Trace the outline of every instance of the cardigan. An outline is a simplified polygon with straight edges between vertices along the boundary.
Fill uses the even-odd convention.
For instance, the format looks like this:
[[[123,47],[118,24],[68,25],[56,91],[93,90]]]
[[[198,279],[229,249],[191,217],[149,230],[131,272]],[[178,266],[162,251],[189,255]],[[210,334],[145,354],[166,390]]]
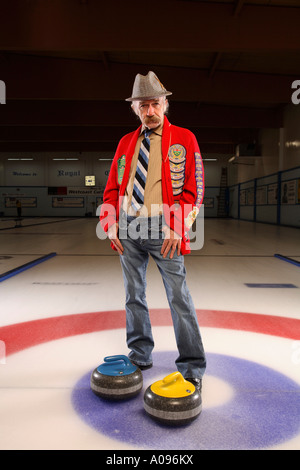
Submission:
[[[169,121],[165,115],[162,136],[162,184],[163,212],[166,223],[170,228],[181,236],[181,254],[191,253],[188,233],[196,218],[203,200],[204,192],[204,175],[202,158],[197,141],[193,133],[187,129],[173,125]],[[142,125],[136,130],[127,134],[120,140],[112,163],[103,197],[103,203],[100,209],[100,222],[105,233],[110,226],[119,221],[119,215],[129,176],[131,162]],[[112,243],[111,248],[115,249]]]

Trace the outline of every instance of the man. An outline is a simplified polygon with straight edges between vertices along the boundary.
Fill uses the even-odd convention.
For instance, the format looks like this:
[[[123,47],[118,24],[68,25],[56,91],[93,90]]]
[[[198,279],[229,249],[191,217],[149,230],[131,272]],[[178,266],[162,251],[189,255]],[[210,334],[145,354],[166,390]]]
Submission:
[[[179,355],[175,362],[180,373],[201,391],[202,378],[206,367],[206,359],[193,303],[185,281],[186,274],[183,255],[190,252],[188,232],[197,215],[202,202],[204,189],[202,160],[195,136],[188,130],[170,124],[165,114],[168,108],[167,96],[172,94],[162,84],[152,71],[145,76],[138,74],[135,79],[132,96],[125,101],[132,101],[132,108],[141,121],[141,126],[135,131],[123,137],[118,146],[111,168],[104,194],[100,217],[101,224],[111,241],[111,245],[120,255],[126,294],[126,317],[127,345],[130,350],[129,359],[143,370],[152,367],[152,351],[154,346],[148,309],[146,301],[146,283],[145,276],[150,254],[155,261],[162,276],[171,312]]]

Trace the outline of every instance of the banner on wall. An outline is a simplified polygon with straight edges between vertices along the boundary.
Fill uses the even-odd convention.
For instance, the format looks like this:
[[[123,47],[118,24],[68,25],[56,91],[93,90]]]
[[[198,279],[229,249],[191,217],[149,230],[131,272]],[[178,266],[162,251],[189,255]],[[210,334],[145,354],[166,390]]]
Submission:
[[[55,208],[83,208],[84,206],[84,197],[53,197],[52,200],[52,207]]]
[[[246,205],[246,190],[241,190],[240,193],[240,205]]]
[[[281,203],[284,204],[296,204],[298,201],[298,187],[297,189],[298,181],[296,180],[291,180],[289,181],[283,181],[281,185]]]
[[[267,204],[267,186],[259,186],[261,187],[257,187],[256,192],[256,204],[259,205],[263,205]]]
[[[267,200],[268,204],[271,205],[276,205],[278,200],[278,185],[277,183],[273,183],[268,185]]]
[[[247,202],[247,205],[254,205],[254,188],[251,188],[247,189],[247,194],[246,198]]]
[[[17,202],[18,200],[21,204],[22,208],[36,208],[37,206],[37,198],[35,197],[5,197],[5,208],[16,208],[17,206]]]

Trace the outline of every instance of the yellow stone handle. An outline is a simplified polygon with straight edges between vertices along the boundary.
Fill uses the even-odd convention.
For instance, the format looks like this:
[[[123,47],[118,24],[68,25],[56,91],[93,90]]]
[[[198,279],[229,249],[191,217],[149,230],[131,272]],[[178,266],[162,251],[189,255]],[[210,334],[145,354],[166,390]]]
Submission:
[[[172,383],[173,382],[181,382],[183,383],[185,381],[181,373],[177,371],[178,372],[174,372],[165,377],[163,380],[164,385],[167,385]]]
[[[151,385],[151,390],[155,393],[160,396],[173,398],[180,397],[188,396],[192,393],[194,393],[195,389],[194,385],[186,381],[180,372],[177,371],[172,373],[167,376],[162,380],[156,382]]]

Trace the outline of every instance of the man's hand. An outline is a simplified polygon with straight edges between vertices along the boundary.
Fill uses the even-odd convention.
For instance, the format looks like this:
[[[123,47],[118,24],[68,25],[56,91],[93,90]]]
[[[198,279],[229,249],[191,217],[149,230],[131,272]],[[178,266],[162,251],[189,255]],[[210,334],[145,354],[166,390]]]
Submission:
[[[108,237],[111,241],[115,247],[118,253],[121,255],[123,254],[124,249],[118,237],[118,223],[115,223],[111,226],[110,226],[107,233],[108,233]]]
[[[161,229],[163,230],[165,234],[165,238],[161,249],[161,253],[163,256],[163,258],[166,258],[170,250],[170,259],[172,259],[174,254],[177,249],[177,253],[178,257],[180,255],[181,241],[181,237],[167,226],[165,226]]]

